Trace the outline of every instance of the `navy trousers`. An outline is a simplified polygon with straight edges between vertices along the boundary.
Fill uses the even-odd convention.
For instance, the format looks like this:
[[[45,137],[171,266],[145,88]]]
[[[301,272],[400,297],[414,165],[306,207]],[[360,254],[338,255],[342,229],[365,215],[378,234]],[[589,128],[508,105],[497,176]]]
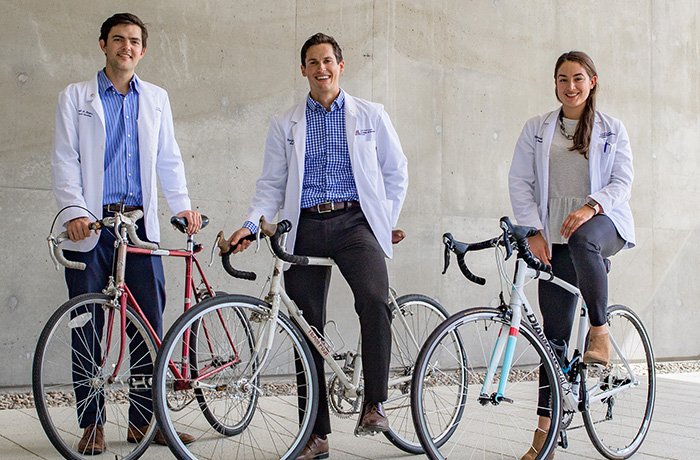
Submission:
[[[97,366],[93,358],[101,355],[100,339],[103,331],[104,315],[100,308],[85,306],[93,315],[93,321],[72,333],[73,360],[73,379],[80,427],[84,428],[92,424],[105,424],[107,420],[102,395],[94,396],[94,389],[85,383],[86,378]],[[162,261],[159,256],[128,254],[125,279],[129,289],[158,336],[162,337],[162,316],[165,305],[165,282]],[[111,274],[115,252],[114,245],[115,238],[110,229],[102,229],[100,233],[99,241],[96,247],[89,252],[65,251],[66,259],[83,262],[87,265],[84,271],[65,269],[65,276],[70,298],[86,293],[100,293],[107,285],[108,279]],[[139,389],[129,391],[129,422],[137,427],[148,425],[152,417],[152,398],[150,389]],[[143,356],[146,349],[142,339],[138,335],[134,336],[134,327],[127,327],[127,336],[136,338],[129,340],[130,353],[132,357],[131,376],[151,376],[153,372],[153,363],[149,360],[137,359]],[[147,241],[143,219],[137,222],[137,233],[142,240]],[[83,330],[87,327],[94,328],[94,332]]]
[[[295,254],[333,258],[352,291],[355,303],[354,308],[359,317],[362,342],[362,357],[364,381],[364,402],[384,402],[388,396],[388,375],[391,356],[391,315],[387,305],[389,284],[385,256],[360,207],[323,214],[301,214],[295,245]],[[331,275],[331,267],[294,265],[285,272],[285,288],[291,299],[303,310],[304,318],[322,334],[326,320],[326,303]],[[314,356],[319,386],[319,407],[313,434],[325,435],[331,432],[324,361],[311,343],[307,340]],[[303,388],[300,388],[300,397],[304,397]]]

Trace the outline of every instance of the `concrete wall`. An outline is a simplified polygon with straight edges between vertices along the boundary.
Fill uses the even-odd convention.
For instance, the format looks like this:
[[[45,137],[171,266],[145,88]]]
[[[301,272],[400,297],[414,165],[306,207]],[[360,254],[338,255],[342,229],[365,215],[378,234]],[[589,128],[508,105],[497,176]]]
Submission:
[[[699,2],[692,0],[592,2],[538,1],[225,1],[169,2],[1,1],[0,98],[3,107],[0,128],[0,235],[0,386],[28,385],[35,341],[47,317],[67,296],[62,274],[52,268],[45,242],[56,208],[51,191],[50,156],[56,95],[69,83],[90,78],[105,63],[97,42],[100,23],[115,11],[133,11],[150,25],[148,53],[138,68],[140,76],[169,90],[178,140],[184,155],[192,201],[213,223],[199,237],[209,246],[220,228],[229,232],[240,225],[261,166],[263,144],[269,117],[305,95],[308,87],[299,72],[298,50],[305,39],[319,30],[336,36],[344,50],[346,63],[343,86],[349,93],[386,104],[410,161],[411,185],[400,224],[409,234],[390,264],[392,283],[401,293],[419,292],[435,296],[453,312],[467,305],[490,303],[499,289],[492,253],[473,256],[474,271],[489,278],[486,288],[470,284],[454,269],[443,277],[440,235],[446,230],[465,240],[483,239],[497,234],[497,218],[510,212],[506,179],[514,143],[526,118],[556,108],[552,76],[554,61],[563,50],[582,49],[594,58],[600,74],[599,108],[625,121],[634,148],[636,175],[632,203],[637,225],[638,247],[615,257],[611,277],[611,301],[630,304],[639,312],[651,332],[659,358],[698,357],[700,320],[693,299],[700,295],[695,266],[699,257],[697,204],[700,194],[697,179],[700,167],[698,119]],[[357,328],[351,297],[341,279],[333,282],[331,316],[341,321],[346,342],[353,343]],[[217,264],[206,270],[219,290],[260,295],[264,282],[248,283],[228,279]],[[167,261],[169,291],[176,300],[181,294],[182,267]],[[267,255],[248,252],[238,262],[264,274],[270,265]],[[163,202],[164,245],[181,246],[183,238],[165,226],[169,215]],[[182,308],[175,300],[168,307],[169,320]]]

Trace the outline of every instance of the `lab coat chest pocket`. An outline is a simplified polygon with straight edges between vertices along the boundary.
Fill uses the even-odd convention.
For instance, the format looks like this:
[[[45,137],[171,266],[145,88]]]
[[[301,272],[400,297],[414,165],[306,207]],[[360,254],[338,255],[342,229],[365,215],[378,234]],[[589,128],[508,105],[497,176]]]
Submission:
[[[367,173],[376,173],[378,169],[378,164],[376,138],[376,133],[374,129],[363,129],[355,131],[354,142],[354,146],[361,168]]]
[[[610,137],[606,138],[608,139],[603,139],[598,143],[597,148],[600,158],[600,162],[601,170],[604,171],[607,177],[611,173],[614,162],[616,146],[615,139]]]

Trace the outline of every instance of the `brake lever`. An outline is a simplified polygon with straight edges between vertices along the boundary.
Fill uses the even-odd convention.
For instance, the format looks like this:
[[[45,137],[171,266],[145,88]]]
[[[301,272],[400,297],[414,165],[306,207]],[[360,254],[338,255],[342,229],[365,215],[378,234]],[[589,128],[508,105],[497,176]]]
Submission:
[[[255,240],[256,244],[255,252],[256,254],[258,253],[260,249],[260,245],[262,228],[259,224],[258,229],[257,233],[256,231],[256,236]]]
[[[444,275],[449,267],[451,259],[450,252],[453,246],[451,238],[447,235],[443,235],[444,253],[444,267],[442,273]]]
[[[223,237],[223,231],[219,231],[217,235],[211,250],[210,259],[209,264],[208,262],[208,267],[210,267],[213,265],[215,248],[216,249],[219,245],[219,243]]]
[[[502,226],[503,230],[503,238],[504,246],[506,250],[506,253],[505,260],[507,260],[512,256],[513,250],[508,233],[507,228],[504,227],[506,226]]]
[[[53,263],[56,271],[60,270],[59,269],[59,264],[53,252],[53,248],[56,244],[55,239],[52,233],[47,238],[47,242],[50,256]]]

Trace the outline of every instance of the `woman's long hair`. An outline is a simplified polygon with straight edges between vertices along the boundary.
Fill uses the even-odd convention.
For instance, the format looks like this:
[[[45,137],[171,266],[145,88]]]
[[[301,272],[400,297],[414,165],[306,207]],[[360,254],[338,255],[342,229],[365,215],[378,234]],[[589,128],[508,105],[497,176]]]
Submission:
[[[592,131],[595,120],[596,94],[598,87],[598,81],[591,90],[589,95],[586,101],[582,115],[578,123],[573,139],[573,145],[569,150],[573,151],[577,150],[587,159],[590,145]],[[586,53],[579,51],[570,51],[561,55],[557,60],[554,71],[555,82],[556,80],[559,68],[564,62],[569,61],[575,62],[581,65],[585,70],[590,78],[598,75],[594,64],[592,60]],[[560,101],[555,85],[555,97]]]

